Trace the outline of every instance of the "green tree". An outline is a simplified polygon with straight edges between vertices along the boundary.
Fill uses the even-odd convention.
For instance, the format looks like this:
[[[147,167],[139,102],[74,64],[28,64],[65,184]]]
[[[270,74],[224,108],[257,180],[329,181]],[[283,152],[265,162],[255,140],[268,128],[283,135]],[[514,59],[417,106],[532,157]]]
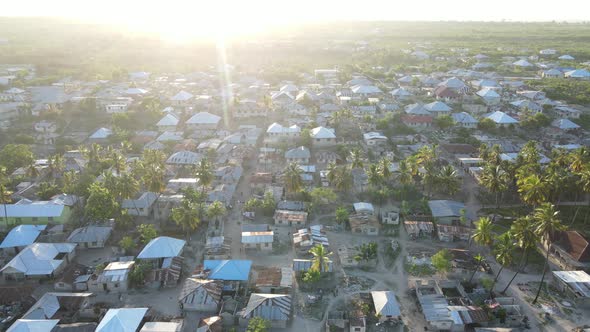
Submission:
[[[33,153],[28,145],[18,144],[7,144],[0,152],[0,166],[4,166],[9,174],[20,167],[25,167],[30,165],[33,163],[34,159]]]
[[[451,270],[452,265],[451,261],[452,259],[451,255],[447,249],[442,249],[432,256],[431,259],[432,264],[437,271],[442,274],[446,273]]]
[[[484,118],[480,120],[478,124],[478,129],[489,132],[496,128],[496,125],[493,120],[492,120],[488,118]]]
[[[450,128],[454,125],[454,121],[452,117],[448,115],[442,115],[437,117],[436,117],[434,121],[435,125],[440,129],[444,131]]]
[[[142,244],[146,244],[158,236],[158,233],[153,224],[140,224],[137,228],[137,232],[139,233],[140,237],[140,241]]]
[[[320,273],[328,271],[329,267],[329,261],[330,263],[329,257],[333,254],[327,251],[325,247],[321,244],[318,244],[310,249],[309,251],[313,256],[311,269],[319,271]]]
[[[259,317],[254,317],[249,320],[246,332],[266,332],[270,330],[271,326],[270,321],[264,319]]]
[[[207,209],[207,216],[212,219],[218,222],[218,218],[226,214],[226,209],[224,205],[224,204],[219,201],[214,201]]]
[[[184,230],[186,234],[188,240],[191,231],[195,230],[200,225],[201,221],[199,210],[197,205],[191,202],[186,199],[183,199],[180,206],[176,208],[173,208],[171,212],[172,220]]]
[[[355,261],[359,262],[364,261],[368,262],[369,261],[377,258],[378,251],[378,247],[376,242],[371,242],[367,243],[364,243],[359,246],[357,255],[354,256]]]
[[[284,183],[285,181],[286,190],[288,194],[293,194],[302,189],[303,183],[301,176],[302,172],[301,168],[295,163],[290,163],[285,170],[283,177]]]
[[[350,151],[350,157],[351,163],[350,165],[351,169],[362,168],[364,167],[364,162],[362,158],[361,150],[359,148],[355,148]]]
[[[131,236],[124,236],[119,242],[119,246],[124,250],[125,254],[126,254],[130,253],[132,249],[134,249],[136,245],[135,242]]]
[[[491,193],[495,194],[496,207],[499,208],[499,202],[500,194],[508,189],[508,185],[510,180],[508,174],[502,169],[500,165],[487,164],[484,168],[480,176],[480,181],[481,185],[488,189]]]
[[[514,221],[510,229],[510,233],[513,237],[515,241],[516,247],[522,250],[521,255],[521,261],[515,273],[502,292],[504,294],[521,270],[525,269],[528,262],[528,258],[530,251],[535,249],[538,241],[538,238],[535,232],[534,225],[534,219],[530,216],[525,216],[519,218]]]
[[[492,298],[492,294],[496,283],[504,268],[512,263],[512,259],[516,248],[513,240],[512,239],[512,235],[508,232],[498,236],[493,251],[496,261],[500,264],[500,268],[493,281],[494,282],[490,290],[490,298]]]
[[[481,217],[477,222],[475,222],[476,227],[473,235],[472,236],[473,241],[477,244],[483,246],[490,247],[493,243],[493,224],[490,218],[485,217]]]
[[[98,183],[93,183],[89,188],[89,195],[87,201],[85,210],[88,217],[95,220],[106,220],[113,217],[117,214],[119,207],[112,193],[107,189]]]
[[[532,303],[536,303],[540,294],[541,289],[543,285],[547,269],[549,265],[549,256],[552,246],[552,235],[565,230],[566,226],[562,224],[559,218],[559,213],[551,203],[544,203],[533,211],[533,218],[535,221],[534,229],[535,233],[546,247],[546,258],[541,279],[540,284],[535,297]]]
[[[318,187],[311,190],[310,194],[312,201],[313,207],[331,206],[337,202],[338,196],[332,189],[323,187]]]
[[[321,274],[318,270],[310,269],[303,274],[303,279],[302,277],[303,282],[308,283],[314,283],[318,282],[321,278]]]
[[[549,192],[548,194],[549,187],[547,182],[537,174],[531,174],[531,175],[521,178],[517,180],[518,191],[520,195],[523,202],[529,205],[533,206],[537,206],[542,203],[547,201]]]
[[[379,188],[383,183],[383,179],[380,171],[377,164],[370,164],[368,169],[367,172],[368,181],[369,185],[373,188]]]
[[[3,206],[3,215],[5,223],[5,226],[8,227],[8,223],[7,204],[13,203],[12,202],[12,193],[7,187],[3,179],[0,179],[0,202]]]
[[[335,209],[335,219],[337,223],[341,225],[341,224],[346,223],[349,221],[349,212],[347,208],[342,206]]]
[[[378,164],[378,168],[381,176],[383,180],[387,182],[391,179],[392,175],[392,173],[390,169],[391,161],[385,158],[383,158],[379,160]]]
[[[55,183],[47,182],[42,182],[41,184],[40,182],[37,192],[37,197],[38,195],[41,200],[48,200],[52,197],[58,194],[60,191],[58,187]]]
[[[436,177],[435,182],[440,191],[447,194],[452,195],[458,192],[460,188],[461,184],[461,180],[453,166],[449,165],[445,165],[447,166],[442,167]]]
[[[479,254],[478,254],[474,256],[474,270],[469,280],[469,283],[471,283],[476,273],[481,267],[485,261],[485,257]]]
[[[311,133],[309,128],[303,128],[301,132],[300,136],[297,141],[297,145],[300,146],[304,146],[311,149],[313,140],[311,134]]]

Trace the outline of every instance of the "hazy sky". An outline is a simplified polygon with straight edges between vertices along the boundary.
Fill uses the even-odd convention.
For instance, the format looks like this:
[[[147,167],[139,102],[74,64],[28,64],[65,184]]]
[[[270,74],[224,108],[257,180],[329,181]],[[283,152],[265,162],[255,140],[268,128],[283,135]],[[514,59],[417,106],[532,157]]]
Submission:
[[[495,0],[491,1],[479,0],[284,0],[170,0],[164,1],[140,0],[14,0],[3,5],[0,15],[17,16],[57,16],[107,22],[126,23],[131,26],[167,32],[173,35],[206,33],[212,31],[228,33],[245,32],[266,29],[276,24],[331,20],[445,20],[498,21],[502,20],[535,21],[565,20],[572,21],[590,20],[590,0]]]

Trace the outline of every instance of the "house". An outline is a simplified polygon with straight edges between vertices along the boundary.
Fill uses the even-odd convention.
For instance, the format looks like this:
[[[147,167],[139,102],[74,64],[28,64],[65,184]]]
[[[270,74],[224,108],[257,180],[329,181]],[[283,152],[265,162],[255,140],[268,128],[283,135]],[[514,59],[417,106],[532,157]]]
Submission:
[[[544,49],[539,51],[539,54],[542,55],[548,56],[549,55],[556,55],[557,53],[558,52],[554,49]]]
[[[72,261],[76,254],[76,244],[66,243],[34,243],[29,245],[21,251],[10,261],[3,267],[0,271],[5,280],[11,280],[20,281],[31,278],[51,278],[63,271],[68,264]]]
[[[129,281],[129,275],[133,269],[135,262],[133,261],[117,261],[109,263],[98,275],[92,275],[88,282],[88,290],[96,293],[103,292],[109,292],[120,293],[128,291]]]
[[[196,332],[222,332],[223,330],[222,317],[220,316],[211,316],[213,317],[202,318],[199,322]]]
[[[581,112],[581,111],[572,107],[567,106],[563,105],[559,105],[561,106],[556,106],[554,110],[560,117],[577,119],[580,118]]]
[[[36,320],[47,319],[58,319],[67,318],[75,321],[80,311],[88,308],[90,303],[90,298],[93,294],[88,292],[76,293],[46,292],[22,317],[22,319],[32,319]]]
[[[289,294],[293,285],[293,269],[290,267],[267,267],[256,271],[256,278],[254,283],[256,291],[260,293],[281,294]]]
[[[554,284],[561,292],[567,294],[569,298],[573,298],[575,301],[576,307],[581,307],[588,308],[590,305],[590,275],[584,271],[552,271]]]
[[[109,309],[96,328],[95,332],[136,332],[141,325],[148,310],[148,308],[119,308],[115,309]]]
[[[446,87],[455,91],[459,93],[466,93],[469,89],[466,83],[456,77],[452,77],[445,80],[437,85],[440,87]]]
[[[426,238],[432,238],[434,234],[434,223],[427,221],[417,221],[405,220],[404,225],[405,229],[411,239]]]
[[[559,265],[562,269],[569,270],[587,269],[590,268],[590,241],[578,231],[564,231],[554,236],[552,248],[552,255],[557,261]]]
[[[314,147],[325,147],[334,146],[336,143],[336,136],[333,129],[326,128],[321,126],[311,129],[310,135],[312,139],[312,143]]]
[[[395,208],[394,208],[390,210],[382,213],[381,216],[381,222],[382,224],[391,225],[398,225],[400,220],[399,209]]]
[[[190,117],[186,122],[187,129],[194,131],[201,130],[208,131],[212,131],[218,128],[221,119],[222,118],[218,116],[207,112],[200,112]]]
[[[324,229],[322,225],[313,225],[308,228],[299,229],[293,233],[293,244],[296,251],[301,254],[307,254],[310,249],[315,246],[320,244],[325,247],[329,247],[329,242],[326,234]]]
[[[259,317],[268,320],[272,328],[286,328],[291,318],[292,304],[290,295],[278,294],[268,294],[252,293],[246,306],[247,307],[240,312],[240,325],[246,325],[250,318]]]
[[[544,78],[562,78],[564,77],[564,73],[557,69],[553,68],[548,70],[543,71],[542,76]]]
[[[540,105],[536,103],[531,100],[525,99],[521,100],[518,100],[510,103],[510,106],[511,105],[522,111],[528,110],[529,111],[533,113],[539,113],[543,111],[543,109]]]
[[[355,85],[350,88],[353,94],[353,96],[357,96],[363,98],[367,98],[373,96],[378,96],[383,93],[379,88],[373,85],[366,85],[358,84],[360,85]]]
[[[479,91],[476,94],[482,98],[486,104],[491,105],[495,105],[499,104],[501,100],[501,96],[492,88],[484,88]]]
[[[242,246],[245,250],[272,251],[274,239],[274,232],[270,230],[268,225],[262,225],[265,226],[261,229],[250,229],[246,227],[251,225],[245,225],[242,227],[241,240]],[[257,226],[256,224],[251,226]]]
[[[54,319],[50,320],[46,319],[18,319],[5,331],[10,332],[49,332],[53,331],[60,319]]]
[[[462,215],[464,215],[465,206],[464,203],[448,200],[429,200],[428,205],[435,222],[440,225],[440,224],[449,225],[455,225],[460,224]]]
[[[144,324],[139,332],[181,332],[182,328],[182,323],[176,322],[146,322]],[[197,332],[201,332],[198,329]]]
[[[90,279],[91,275],[87,266],[76,263],[71,263],[73,264],[68,265],[59,278],[56,279],[53,286],[54,290],[58,291],[75,292],[88,290],[88,282]]]
[[[34,130],[39,133],[55,133],[57,130],[57,125],[56,123],[51,121],[43,120],[44,121],[36,122],[34,125]]]
[[[178,142],[183,140],[184,138],[184,134],[183,132],[173,131],[166,131],[161,134],[161,135],[157,137],[154,143],[151,144],[160,143],[164,148],[163,142]],[[149,143],[145,145],[151,149],[157,149],[154,147],[150,147]]]
[[[404,110],[405,114],[417,116],[422,115],[426,116],[430,116],[432,114],[420,103],[416,103],[408,105],[404,108]]]
[[[441,99],[446,101],[447,102],[453,102],[458,100],[462,97],[461,96],[458,92],[446,86],[438,85],[432,92],[436,99]]]
[[[275,225],[288,226],[304,226],[307,222],[308,213],[305,211],[292,211],[288,210],[276,209],[273,217]]]
[[[570,120],[566,118],[562,118],[564,119],[558,119],[554,120],[551,124],[552,127],[565,131],[572,131],[576,130],[580,128],[580,126]]]
[[[217,313],[222,302],[222,286],[218,281],[192,278],[187,278],[178,297],[180,308],[185,311],[212,312]]]
[[[445,115],[449,115],[453,109],[446,104],[440,101],[434,101],[434,102],[424,105],[424,108],[431,114],[435,116]]]
[[[117,103],[106,104],[104,107],[106,113],[111,114],[123,113],[127,112],[128,108],[129,108],[129,104],[124,102],[121,102]]]
[[[192,277],[196,278],[216,280],[225,281],[224,289],[237,289],[237,287],[228,286],[227,282],[242,282],[250,280],[250,272],[252,264],[252,261],[248,260],[204,260],[202,267],[198,267]]]
[[[526,60],[522,59],[512,63],[512,65],[516,68],[526,69],[530,69],[534,67],[535,66]]]
[[[369,132],[363,134],[363,138],[365,143],[368,147],[375,147],[384,146],[387,142],[388,141],[387,137],[377,132]]]
[[[401,118],[402,123],[409,127],[417,129],[417,130],[431,127],[433,122],[433,118],[432,116],[424,115],[403,115]]]
[[[150,241],[137,256],[137,259],[149,262],[154,262],[153,267],[160,267],[164,261],[166,261],[172,258],[181,256],[186,243],[186,241],[165,236],[160,236]]]
[[[300,146],[300,147],[289,150],[285,153],[285,158],[288,164],[289,163],[308,164],[311,156],[310,150],[306,147],[304,146]]]
[[[401,87],[391,91],[390,94],[396,99],[401,101],[409,99],[414,96],[413,95],[411,92],[406,89],[402,87]]]
[[[10,230],[9,232],[0,244],[0,248],[2,252],[9,255],[16,254],[21,251],[26,247],[31,244],[33,244],[46,228],[46,225],[19,225]]]
[[[352,233],[355,233],[367,235],[375,235],[373,236],[379,235],[380,225],[376,217],[376,216],[364,214],[354,214],[349,217],[349,222],[350,228]]]
[[[24,199],[12,204],[0,204],[0,211],[5,212],[5,214],[0,212],[0,219],[6,219],[5,215],[8,216],[8,220],[4,220],[6,224],[46,224],[51,223],[56,224],[64,224],[69,221],[71,215],[71,211],[70,207],[65,205],[56,203],[52,201],[31,201]]]
[[[312,268],[313,264],[313,260],[309,259],[293,259],[292,266],[292,271],[297,272],[306,272],[308,271]],[[327,263],[327,271],[323,271],[326,272],[333,272],[333,264],[332,260],[328,260]],[[340,258],[342,261],[342,256]]]
[[[128,215],[146,217],[153,215],[153,206],[157,199],[158,198],[158,194],[151,192],[143,192],[139,198],[135,199],[126,199],[122,201],[121,207],[126,210]]]
[[[354,258],[359,254],[359,250],[358,246],[344,245],[337,248],[337,253],[342,267],[358,267],[360,262]]]
[[[166,164],[176,166],[193,166],[197,164],[201,159],[203,155],[190,151],[186,151],[182,150],[184,151],[179,151],[174,153],[166,160]]]
[[[166,131],[175,132],[180,121],[178,117],[173,113],[167,113],[160,119],[156,125],[158,127],[158,131],[163,132],[168,132]]]
[[[476,128],[478,123],[478,121],[472,116],[468,113],[464,112],[459,112],[461,113],[454,113],[451,115],[455,123],[461,127],[466,128]]]
[[[371,291],[371,295],[375,309],[375,313],[378,318],[380,323],[386,322],[397,322],[401,321],[401,311],[400,306],[393,291]]]
[[[504,127],[517,124],[519,123],[518,121],[507,114],[501,111],[496,111],[494,112],[486,115],[485,118],[487,118],[493,121],[497,126]]]
[[[590,78],[590,71],[589,71],[585,69],[577,69],[575,70],[569,71],[564,74],[565,78],[577,79],[580,80],[589,80]]]
[[[276,122],[269,125],[266,131],[267,136],[272,140],[282,140],[295,138],[300,136],[301,132],[301,128],[297,125],[293,125],[289,127],[285,127]]]
[[[111,237],[112,227],[104,226],[85,226],[87,227],[78,228],[73,231],[67,239],[67,242],[74,243],[78,244],[78,249],[97,248],[103,248],[108,239]]]
[[[108,143],[109,136],[110,137],[113,133],[114,132],[110,129],[102,127],[98,129],[92,134],[88,137],[88,142],[91,143],[104,144]]]
[[[171,104],[174,106],[188,106],[194,97],[195,96],[190,93],[185,91],[181,91],[177,93],[177,94],[170,98]]]

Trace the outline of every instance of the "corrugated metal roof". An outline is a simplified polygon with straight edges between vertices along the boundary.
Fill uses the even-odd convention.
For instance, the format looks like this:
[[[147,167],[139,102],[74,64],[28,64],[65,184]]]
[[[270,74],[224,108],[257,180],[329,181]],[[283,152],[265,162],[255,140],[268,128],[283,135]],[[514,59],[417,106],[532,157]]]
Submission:
[[[149,308],[120,308],[118,309],[109,309],[97,327],[95,332],[136,332]]]
[[[373,301],[375,307],[376,313],[385,316],[400,316],[401,312],[399,304],[395,296],[394,292],[390,291],[372,291],[371,294]]]
[[[139,259],[165,258],[170,257],[174,257],[179,256],[183,249],[186,243],[186,241],[165,236],[161,236],[154,239],[149,242],[140,253],[137,257]]]
[[[19,225],[11,230],[4,239],[0,245],[0,248],[8,248],[24,246],[31,244],[37,239],[40,234],[46,227],[46,225]]]
[[[210,270],[208,277],[214,280],[222,280],[245,281],[249,279],[250,269],[251,269],[252,261],[248,260],[205,260],[203,265],[205,270]]]

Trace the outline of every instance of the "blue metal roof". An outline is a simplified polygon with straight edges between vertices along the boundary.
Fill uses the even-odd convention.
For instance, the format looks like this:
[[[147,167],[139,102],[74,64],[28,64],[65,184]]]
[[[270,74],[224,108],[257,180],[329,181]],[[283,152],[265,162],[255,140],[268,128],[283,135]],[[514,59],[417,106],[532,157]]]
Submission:
[[[210,270],[208,278],[214,280],[218,280],[247,281],[249,277],[252,261],[248,260],[204,260],[204,270]]]
[[[37,238],[40,234],[46,227],[46,225],[19,225],[11,230],[3,241],[0,245],[0,248],[8,248],[24,246],[34,243]]]

